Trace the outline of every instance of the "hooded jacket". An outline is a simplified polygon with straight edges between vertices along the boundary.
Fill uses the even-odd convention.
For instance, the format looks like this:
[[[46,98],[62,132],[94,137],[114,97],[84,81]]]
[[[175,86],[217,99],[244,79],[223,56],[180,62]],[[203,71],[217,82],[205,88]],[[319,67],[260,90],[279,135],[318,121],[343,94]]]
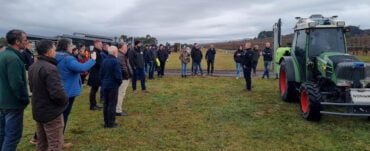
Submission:
[[[81,81],[80,72],[84,72],[87,71],[94,66],[95,62],[95,60],[91,59],[88,61],[82,64],[78,62],[77,58],[70,54],[65,51],[58,51],[56,57],[57,63],[58,61],[57,67],[59,72],[60,72],[64,87],[66,91],[68,97],[72,97],[79,96],[82,90],[82,83]]]

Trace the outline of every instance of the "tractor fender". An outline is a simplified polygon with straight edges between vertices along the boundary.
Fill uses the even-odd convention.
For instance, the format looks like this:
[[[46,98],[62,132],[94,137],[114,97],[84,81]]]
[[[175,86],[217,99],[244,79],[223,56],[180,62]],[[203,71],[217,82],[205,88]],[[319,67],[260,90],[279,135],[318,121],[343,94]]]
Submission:
[[[280,65],[283,61],[285,62],[285,66],[286,74],[287,81],[291,82],[295,82],[296,81],[295,76],[295,72],[293,60],[291,56],[284,56],[280,62]]]

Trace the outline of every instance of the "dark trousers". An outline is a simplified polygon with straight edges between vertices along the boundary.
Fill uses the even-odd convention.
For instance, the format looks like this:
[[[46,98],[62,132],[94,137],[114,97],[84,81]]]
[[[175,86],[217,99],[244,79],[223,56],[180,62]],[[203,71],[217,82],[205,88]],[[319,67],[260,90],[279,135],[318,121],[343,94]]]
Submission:
[[[64,126],[63,133],[64,134],[67,124],[68,119],[70,112],[71,112],[75,97],[71,97],[70,96],[68,105],[67,107],[63,113],[64,122]]]
[[[166,61],[160,61],[160,73],[159,71],[158,76],[164,76],[164,73]]]
[[[105,99],[103,111],[104,121],[105,127],[112,127],[115,123],[115,118],[116,108],[118,97],[118,88],[104,88]],[[144,73],[144,70],[143,71]]]
[[[0,150],[3,151],[15,151],[20,140],[22,136],[23,124],[23,115],[24,111],[19,109],[13,109],[15,110],[9,109],[10,110],[5,109],[4,110],[0,110]]]
[[[90,103],[90,107],[92,107],[96,106],[97,103],[96,98],[96,94],[99,89],[99,87],[92,86],[90,92],[89,99]]]
[[[256,69],[258,62],[259,61],[253,61],[252,64],[252,69],[254,74],[256,74]]]
[[[141,82],[141,88],[142,90],[146,90],[145,81],[145,74],[144,69],[136,68],[138,69],[133,69],[134,75],[133,73],[132,83],[132,87],[134,91],[135,91],[137,87],[136,84],[137,80],[140,80]]]
[[[246,88],[247,90],[251,90],[251,68],[249,67],[244,67],[243,70],[244,76],[246,83]]]
[[[152,61],[150,62],[149,71],[149,79],[154,79],[154,74],[155,66],[156,66],[154,62]]]
[[[81,79],[81,83],[84,84],[86,80],[86,76],[88,75],[80,75]]]
[[[211,73],[212,74],[214,70],[214,60],[207,60],[207,73],[210,74]]]

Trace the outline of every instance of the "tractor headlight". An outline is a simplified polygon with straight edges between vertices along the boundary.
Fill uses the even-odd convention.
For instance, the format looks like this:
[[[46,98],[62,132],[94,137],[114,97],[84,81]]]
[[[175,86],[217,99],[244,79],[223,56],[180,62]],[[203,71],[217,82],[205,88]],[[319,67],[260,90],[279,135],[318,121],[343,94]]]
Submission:
[[[343,87],[347,86],[351,86],[352,85],[352,81],[342,79],[338,79],[337,82],[337,86],[345,86]]]

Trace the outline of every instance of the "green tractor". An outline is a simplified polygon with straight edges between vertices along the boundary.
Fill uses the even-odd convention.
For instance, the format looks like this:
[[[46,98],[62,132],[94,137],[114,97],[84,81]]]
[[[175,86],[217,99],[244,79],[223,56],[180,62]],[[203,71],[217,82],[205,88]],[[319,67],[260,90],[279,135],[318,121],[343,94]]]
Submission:
[[[285,102],[300,101],[300,107],[303,118],[310,121],[319,121],[323,114],[370,117],[370,64],[364,63],[354,56],[349,55],[347,51],[345,33],[347,32],[344,21],[337,20],[337,16],[329,17],[324,17],[321,15],[313,15],[308,18],[304,18],[296,17],[298,21],[294,28],[294,36],[291,49],[279,49],[283,51],[275,60],[279,65],[279,87],[281,98]]]

